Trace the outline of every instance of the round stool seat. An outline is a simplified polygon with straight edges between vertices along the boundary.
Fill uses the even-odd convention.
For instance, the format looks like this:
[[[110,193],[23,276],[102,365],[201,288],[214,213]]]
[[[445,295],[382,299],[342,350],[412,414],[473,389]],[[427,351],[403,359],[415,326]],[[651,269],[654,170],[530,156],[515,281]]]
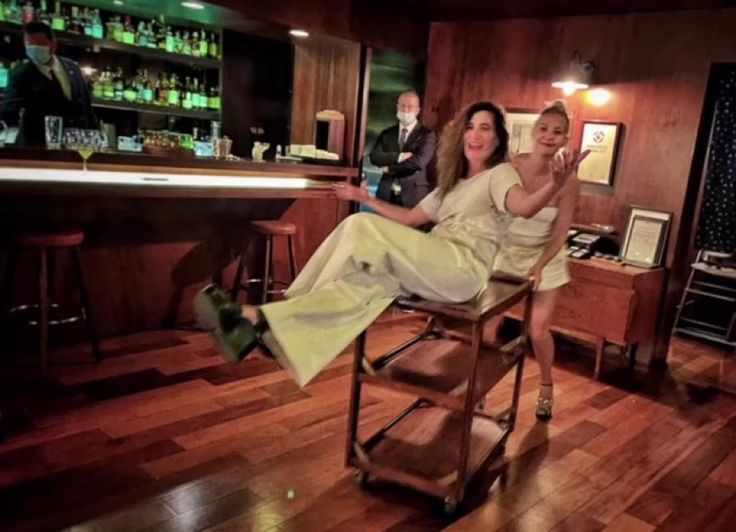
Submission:
[[[267,221],[258,220],[250,222],[250,227],[258,233],[265,235],[292,235],[296,234],[296,227],[293,223],[281,221]]]
[[[17,237],[17,242],[20,246],[29,247],[72,247],[81,245],[84,239],[84,232],[76,230],[63,231],[43,233],[34,233],[22,234]]]

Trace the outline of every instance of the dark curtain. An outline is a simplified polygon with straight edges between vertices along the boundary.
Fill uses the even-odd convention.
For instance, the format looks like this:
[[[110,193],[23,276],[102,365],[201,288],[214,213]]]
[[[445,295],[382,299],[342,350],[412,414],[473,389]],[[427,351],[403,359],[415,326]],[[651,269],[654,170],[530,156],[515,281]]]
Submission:
[[[736,254],[736,67],[728,70],[722,75],[718,86],[713,127],[707,164],[706,180],[696,240],[698,249]]]

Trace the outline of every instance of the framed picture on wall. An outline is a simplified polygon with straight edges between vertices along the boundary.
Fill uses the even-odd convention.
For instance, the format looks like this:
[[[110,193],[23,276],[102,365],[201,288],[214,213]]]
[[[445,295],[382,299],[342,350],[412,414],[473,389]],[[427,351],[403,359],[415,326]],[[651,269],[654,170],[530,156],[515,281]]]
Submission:
[[[590,154],[581,162],[577,172],[579,180],[590,183],[612,186],[622,124],[615,122],[597,122],[586,121],[582,123],[579,152],[590,150]]]
[[[623,263],[649,268],[660,266],[664,255],[672,214],[668,212],[633,206],[630,212],[620,257]]]
[[[534,125],[539,117],[539,112],[520,109],[508,109],[506,113],[506,124],[509,135],[509,155],[513,157],[519,154],[532,152],[532,137],[531,135]]]

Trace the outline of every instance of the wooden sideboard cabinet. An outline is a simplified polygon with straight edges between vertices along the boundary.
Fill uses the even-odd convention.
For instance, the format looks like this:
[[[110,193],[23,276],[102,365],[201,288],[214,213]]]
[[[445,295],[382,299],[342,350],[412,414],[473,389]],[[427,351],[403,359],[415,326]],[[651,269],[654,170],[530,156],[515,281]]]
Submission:
[[[622,354],[628,354],[631,365],[635,362],[636,350],[640,344],[654,340],[666,273],[665,268],[645,269],[605,260],[592,258],[588,260],[570,259],[571,282],[563,287],[557,302],[551,326],[552,331],[573,337],[594,344],[596,348],[594,377],[599,378],[602,366],[605,347],[610,344],[622,347]],[[515,319],[521,319],[521,307],[516,306],[505,314]]]

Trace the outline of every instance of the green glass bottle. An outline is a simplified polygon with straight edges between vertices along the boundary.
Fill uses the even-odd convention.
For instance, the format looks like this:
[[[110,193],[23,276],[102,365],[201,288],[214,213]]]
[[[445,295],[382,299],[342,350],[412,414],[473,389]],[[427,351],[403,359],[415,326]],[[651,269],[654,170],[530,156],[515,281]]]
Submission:
[[[206,35],[203,28],[200,33],[199,44],[199,57],[207,57],[208,53],[208,43]]]

